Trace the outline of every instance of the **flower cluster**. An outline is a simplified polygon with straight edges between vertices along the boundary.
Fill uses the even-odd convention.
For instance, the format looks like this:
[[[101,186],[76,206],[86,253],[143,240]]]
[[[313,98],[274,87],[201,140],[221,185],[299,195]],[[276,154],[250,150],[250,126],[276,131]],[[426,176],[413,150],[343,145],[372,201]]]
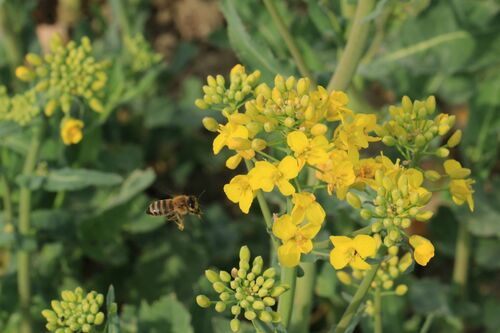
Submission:
[[[287,291],[288,287],[276,281],[276,272],[274,268],[269,268],[263,271],[263,259],[259,256],[255,257],[250,267],[250,251],[247,246],[243,246],[240,250],[240,256],[239,268],[233,268],[230,273],[225,271],[216,272],[212,270],[207,270],[205,274],[207,278],[212,284],[213,289],[219,294],[219,301],[211,301],[206,295],[198,295],[196,299],[197,304],[203,308],[207,308],[214,303],[216,312],[223,312],[229,307],[232,315],[234,316],[230,323],[232,332],[238,332],[240,328],[240,322],[239,318],[241,314],[248,320],[252,321],[258,319],[266,323],[279,323],[281,319],[278,313],[271,309],[276,303],[276,299],[282,294]]]
[[[131,68],[134,73],[142,72],[152,67],[158,63],[162,60],[162,55],[154,52],[154,51],[141,33],[134,36],[124,36],[124,45],[128,55]]]
[[[430,241],[421,236],[408,234],[408,229],[414,220],[427,221],[434,215],[427,205],[436,189],[431,184],[446,176],[453,201],[459,205],[467,202],[472,210],[473,204],[470,170],[463,168],[457,161],[449,160],[444,163],[445,176],[434,170],[423,171],[418,164],[421,158],[431,156],[445,157],[450,153],[448,149],[458,145],[462,132],[456,131],[441,148],[434,144],[436,138],[448,134],[454,123],[454,117],[442,113],[430,119],[437,107],[433,96],[424,101],[412,101],[404,96],[401,106],[391,106],[389,119],[379,124],[376,115],[357,113],[349,108],[347,95],[340,91],[329,92],[321,86],[313,86],[308,78],[283,77],[277,74],[273,86],[257,82],[259,75],[245,73],[245,68],[238,64],[230,73],[230,86],[243,89],[236,99],[232,89],[231,99],[222,76],[208,77],[204,98],[197,100],[195,104],[202,109],[211,108],[220,112],[226,123],[218,123],[214,118],[206,117],[203,121],[204,127],[218,134],[213,142],[213,150],[216,155],[226,147],[233,153],[226,162],[227,168],[236,169],[244,159],[249,172],[236,175],[223,188],[230,201],[238,204],[242,212],[248,213],[255,197],[261,193],[277,190],[287,201],[287,211],[276,213],[268,225],[272,230],[273,237],[281,243],[277,250],[280,264],[286,267],[298,266],[303,254],[313,253],[314,241],[326,218],[325,210],[316,200],[315,192],[321,188],[353,207],[368,224],[355,237],[339,236],[330,237],[333,247],[329,261],[336,270],[348,267],[360,271],[370,268],[369,260],[378,260],[380,246],[390,249],[406,248],[415,250],[403,256],[425,266],[434,255],[434,247]],[[405,160],[391,160],[381,152],[378,156],[366,157],[366,148],[380,139],[387,145],[396,147]],[[384,264],[379,282],[393,275],[400,259],[393,253],[393,259]],[[241,85],[242,80],[251,78],[251,84]]]
[[[21,94],[18,94],[11,97],[7,96],[7,91],[4,86],[0,86],[0,121],[4,120],[13,121],[22,126],[27,124],[41,112],[37,102],[35,90],[31,89]]]
[[[435,97],[431,96],[425,101],[415,100],[413,103],[407,96],[403,96],[401,107],[393,106],[389,107],[390,119],[377,129],[377,134],[383,138],[383,142],[389,146],[395,146],[408,161],[415,155],[430,154],[434,154],[440,157],[447,157],[449,154],[449,149],[457,145],[460,140],[460,131],[456,132],[455,137],[443,146],[439,147],[434,147],[430,144],[436,137],[446,135],[454,125],[455,121],[455,116],[450,116],[446,114],[439,114],[432,119],[430,118],[436,109]]]
[[[108,77],[105,70],[108,66],[108,62],[98,62],[92,55],[92,46],[88,37],[82,37],[80,45],[73,41],[64,46],[62,40],[58,35],[51,39],[50,52],[43,58],[36,54],[30,53],[26,55],[26,66],[21,66],[16,69],[16,74],[19,79],[30,82],[36,80],[35,91],[44,92],[47,103],[45,109],[45,114],[50,117],[59,106],[66,115],[70,110],[72,105],[79,97],[83,100],[96,112],[105,111],[101,100]]]
[[[48,309],[43,310],[42,314],[47,321],[46,327],[48,331],[57,333],[76,332],[91,332],[94,326],[100,326],[104,321],[105,317],[103,312],[99,311],[104,302],[104,296],[94,291],[89,292],[85,295],[83,289],[78,287],[73,291],[66,290],[61,293],[62,300],[53,300],[51,303],[52,310]]]

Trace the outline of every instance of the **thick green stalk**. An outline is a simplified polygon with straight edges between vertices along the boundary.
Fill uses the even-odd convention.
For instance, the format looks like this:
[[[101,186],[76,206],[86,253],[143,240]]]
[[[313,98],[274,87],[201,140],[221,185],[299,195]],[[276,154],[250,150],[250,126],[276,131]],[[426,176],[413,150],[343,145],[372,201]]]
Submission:
[[[382,307],[381,298],[381,290],[380,285],[376,288],[375,292],[374,305],[374,333],[383,333],[382,316],[382,312],[381,305]]]
[[[307,67],[300,51],[294,39],[288,29],[283,19],[280,14],[275,5],[274,0],[263,0],[263,1],[275,24],[279,32],[291,54],[302,76],[309,78],[314,81],[310,71]]]
[[[282,294],[279,299],[278,306],[278,311],[281,316],[281,322],[286,329],[289,325],[294,303],[294,297],[296,289],[296,278],[297,268],[295,267],[291,268],[287,267],[282,267],[281,272],[281,283],[289,285],[289,290]]]
[[[8,10],[7,8],[8,4],[4,4],[0,5],[0,39],[2,40],[2,44],[5,50],[5,54],[9,64],[13,67],[17,66],[21,61],[21,52],[19,48],[18,40],[15,35],[11,28],[12,26],[8,20],[9,16]]]
[[[372,10],[374,5],[374,0],[359,0],[352,25],[349,35],[346,47],[338,63],[337,68],[329,83],[327,88],[329,91],[336,90],[345,90],[348,86],[356,70],[364,50],[369,30],[371,23],[368,21],[363,21]]]
[[[4,220],[4,224],[5,226],[10,225],[12,225],[13,219],[13,211],[12,206],[11,193],[9,185],[6,177],[3,173],[1,176],[0,174],[0,185],[3,187],[2,192],[3,200]]]
[[[292,316],[288,332],[293,333],[304,333],[309,332],[310,316],[315,283],[316,279],[316,263],[312,262],[305,262],[300,264],[304,274],[302,277],[296,279],[296,288]]]
[[[366,274],[359,287],[353,297],[350,304],[348,306],[335,329],[334,333],[342,333],[346,331],[355,315],[356,314],[361,303],[364,299],[369,289],[372,282],[375,277],[380,265],[380,262],[376,263],[371,268]]]
[[[467,278],[468,266],[470,250],[470,236],[468,232],[467,227],[465,223],[460,223],[458,231],[456,246],[454,267],[453,274],[453,281],[459,288],[461,297],[465,297],[466,292]]]
[[[17,257],[18,272],[17,275],[19,300],[21,313],[20,333],[31,333],[32,331],[30,310],[31,300],[30,269],[30,255],[28,251],[22,248],[18,250]],[[30,233],[31,191],[28,186],[20,186],[19,203],[19,222],[18,229],[21,237],[27,237]],[[41,137],[42,133],[42,127],[34,125],[31,142],[27,153],[22,172],[23,176],[29,176],[33,173],[40,148]]]

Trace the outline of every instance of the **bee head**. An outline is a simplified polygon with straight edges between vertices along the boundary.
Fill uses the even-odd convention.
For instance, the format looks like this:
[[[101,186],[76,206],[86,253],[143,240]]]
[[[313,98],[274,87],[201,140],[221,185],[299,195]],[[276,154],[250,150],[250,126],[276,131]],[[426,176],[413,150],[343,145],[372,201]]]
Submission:
[[[194,196],[189,196],[187,203],[188,208],[191,213],[196,215],[201,216],[201,211],[199,205],[198,199]]]

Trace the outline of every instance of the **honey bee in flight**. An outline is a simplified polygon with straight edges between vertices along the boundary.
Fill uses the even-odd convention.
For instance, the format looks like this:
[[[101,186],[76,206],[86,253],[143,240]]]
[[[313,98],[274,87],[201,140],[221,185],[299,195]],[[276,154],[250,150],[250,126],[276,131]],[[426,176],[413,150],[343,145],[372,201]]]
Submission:
[[[192,195],[179,195],[172,198],[159,200],[153,202],[147,207],[146,214],[154,216],[165,216],[168,221],[172,221],[176,223],[178,228],[181,232],[184,228],[184,217],[188,214],[197,215],[195,216],[201,217],[201,210],[199,205],[198,198]]]

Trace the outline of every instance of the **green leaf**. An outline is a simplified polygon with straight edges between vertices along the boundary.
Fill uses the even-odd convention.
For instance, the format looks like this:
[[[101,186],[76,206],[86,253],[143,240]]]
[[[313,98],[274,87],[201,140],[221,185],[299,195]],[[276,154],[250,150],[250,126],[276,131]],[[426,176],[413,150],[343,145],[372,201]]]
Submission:
[[[479,239],[477,242],[477,246],[474,247],[474,256],[477,263],[479,265],[484,269],[489,271],[494,270],[500,269],[500,262],[498,259],[498,255],[500,252],[500,240],[497,238],[493,238],[489,239]]]
[[[139,332],[160,333],[189,333],[193,331],[191,324],[191,316],[184,306],[179,302],[174,294],[170,294],[162,297],[157,301],[151,304],[144,301],[141,304],[139,310]]]
[[[115,300],[115,296],[114,289],[113,285],[109,285],[108,292],[106,296],[107,320],[106,325],[107,328],[106,333],[120,333],[120,323],[119,318],[117,314],[117,305],[114,300]]]
[[[450,313],[450,311],[447,296],[448,288],[437,280],[425,279],[420,280],[415,280],[409,288],[409,296],[415,312],[424,315],[433,313],[446,314]]]
[[[20,132],[23,128],[21,126],[14,122],[8,121],[3,121],[1,122],[0,123],[0,139],[2,139],[11,135],[12,134]]]
[[[136,170],[131,173],[125,180],[117,191],[110,195],[108,199],[101,208],[100,212],[104,211],[125,203],[131,199],[139,193],[143,191],[147,188],[152,184],[156,177],[155,172],[151,169],[146,169],[144,170]]]
[[[76,191],[91,186],[111,186],[120,184],[123,179],[120,175],[113,173],[103,172],[95,170],[83,169],[65,168],[62,169],[50,171],[44,183],[43,188],[48,191],[54,192],[61,191]]]
[[[235,7],[235,1],[231,0],[222,0],[221,7],[223,13],[227,21],[228,27],[228,34],[230,42],[235,51],[242,62],[249,65],[254,69],[258,69],[262,71],[264,81],[271,81],[276,74],[289,75],[289,71],[284,68],[274,57],[268,48],[252,39],[245,27]]]

